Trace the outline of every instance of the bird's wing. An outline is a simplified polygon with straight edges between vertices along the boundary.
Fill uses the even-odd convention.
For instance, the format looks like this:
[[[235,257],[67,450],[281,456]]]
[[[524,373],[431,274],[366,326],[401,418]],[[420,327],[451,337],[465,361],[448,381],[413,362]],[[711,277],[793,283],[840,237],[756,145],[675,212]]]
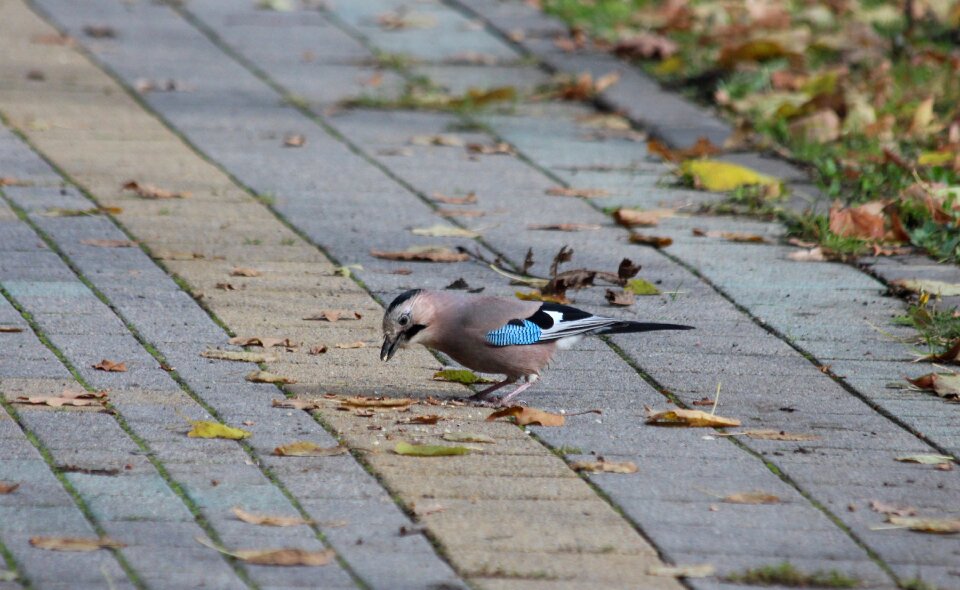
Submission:
[[[543,303],[535,313],[528,317],[512,319],[501,327],[486,334],[488,345],[499,346],[527,345],[575,336],[595,331],[621,322],[621,320],[596,316],[573,307],[552,303]]]

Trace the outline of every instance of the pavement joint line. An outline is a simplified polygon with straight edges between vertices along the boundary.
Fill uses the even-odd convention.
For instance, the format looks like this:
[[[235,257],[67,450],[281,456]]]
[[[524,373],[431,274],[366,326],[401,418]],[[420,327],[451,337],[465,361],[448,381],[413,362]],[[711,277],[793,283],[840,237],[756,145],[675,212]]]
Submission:
[[[139,331],[74,264],[53,239],[34,223],[24,211],[6,197],[0,189],[0,196],[15,212],[19,218],[31,227],[51,250],[57,254],[86,287],[121,320],[129,332],[150,355],[161,364],[167,364],[167,359],[154,345],[146,340]],[[165,469],[145,443],[136,437],[128,425],[121,418],[121,426],[139,445],[173,490],[186,504],[197,522],[215,543],[222,545],[220,537],[186,493]],[[303,506],[279,480],[270,468],[263,464],[253,447],[243,440],[236,441],[267,479],[284,495],[301,517],[310,522],[309,526],[320,541],[329,549],[333,549],[319,525],[315,524]],[[180,388],[186,394],[215,419],[222,424],[226,424],[217,410],[209,405],[193,391],[189,384],[174,369],[167,372]],[[70,362],[44,337],[44,342],[87,390],[94,391],[82,378]],[[348,572],[359,588],[368,588],[367,584],[362,580],[339,553],[335,552],[338,563]],[[55,169],[64,179],[94,203],[100,204],[98,200],[61,169]],[[238,570],[240,562],[234,557],[221,553],[222,557],[229,562],[245,582],[252,587],[258,587],[244,572]],[[151,260],[156,263],[183,288],[189,293],[192,287],[181,277],[163,266],[158,259],[151,256]],[[200,306],[211,318],[231,336],[232,332],[207,306]],[[105,214],[127,237],[136,238],[111,214]],[[33,151],[49,162],[44,154],[36,149],[27,138],[21,137]],[[329,432],[335,434],[334,429],[313,415],[315,420]],[[134,238],[146,254],[150,255],[149,249]],[[293,396],[278,386],[281,392],[288,397]],[[113,416],[120,417],[119,413],[113,410]],[[32,326],[39,335],[39,327]],[[6,122],[0,113],[0,121]],[[19,130],[7,125],[19,134]]]
[[[408,182],[342,134],[328,125],[323,117],[295,98],[294,94],[270,77],[267,73],[234,50],[203,22],[179,4],[174,8],[226,53],[277,92],[288,103],[328,132],[434,210],[439,207]],[[738,448],[762,461],[767,468],[799,493],[812,505],[823,513],[867,553],[870,559],[897,583],[898,579],[891,568],[843,522],[771,462],[741,441],[731,440]],[[815,365],[819,366],[807,353],[749,313],[704,276],[687,265],[661,251],[669,259],[685,268],[728,300],[760,326],[787,343]],[[656,551],[661,560],[666,561],[663,552],[632,518],[596,485],[582,474],[577,475],[587,482],[591,489],[628,522]],[[602,339],[633,368],[643,380],[681,407],[686,407],[629,358],[627,354],[608,339]],[[367,38],[345,23],[336,15],[324,9],[323,14],[329,21],[372,51],[376,51]],[[571,186],[566,181],[533,160],[516,147],[519,159],[560,185]],[[504,139],[489,126],[464,113],[452,113],[465,123],[477,126],[497,140]],[[844,383],[840,382],[844,388],[889,419],[886,412],[881,411]],[[510,260],[482,238],[476,238],[476,241],[505,260]],[[406,67],[393,66],[392,68],[410,81],[412,75]],[[268,203],[264,203],[286,226],[291,224]],[[450,218],[450,223],[465,228],[465,223]],[[538,437],[533,437],[548,449],[556,450]],[[913,435],[918,435],[899,421],[894,421]],[[681,583],[689,587],[689,582],[680,578]],[[442,555],[440,546],[430,539]],[[294,228],[309,243],[313,242]],[[511,266],[517,268],[514,262],[510,261]],[[370,471],[366,463],[360,462]],[[600,210],[597,206],[590,204],[595,209]],[[839,379],[831,374],[835,381]]]
[[[14,556],[7,546],[3,542],[0,538],[0,562],[8,571],[13,572],[15,576],[12,581],[19,584],[25,590],[30,590],[32,587],[29,577],[19,565]],[[6,411],[6,406],[3,407]],[[18,426],[20,425],[18,421]]]
[[[51,471],[98,536],[104,537],[108,534],[96,518],[77,488],[72,484],[58,465],[49,449],[43,443],[26,425],[11,402],[0,396],[0,403],[12,420],[14,420],[31,444],[36,448]],[[50,341],[33,318],[7,290],[0,283],[0,293],[20,314],[40,341],[54,354],[80,384],[89,391],[96,391],[84,381],[75,368]],[[121,548],[107,547],[133,585],[142,590],[149,590],[147,586],[133,566],[129,562],[123,553]],[[142,441],[131,435],[134,442],[143,448]],[[126,430],[124,423],[118,419],[120,426]],[[111,414],[117,419],[116,413],[111,410]],[[179,490],[174,489],[175,494]]]

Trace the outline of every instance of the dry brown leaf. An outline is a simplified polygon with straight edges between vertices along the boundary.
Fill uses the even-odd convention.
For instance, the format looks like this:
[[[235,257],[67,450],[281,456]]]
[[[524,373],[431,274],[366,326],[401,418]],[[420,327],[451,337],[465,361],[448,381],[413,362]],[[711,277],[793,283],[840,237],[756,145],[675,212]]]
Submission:
[[[457,252],[446,247],[432,246],[424,247],[412,247],[402,251],[388,251],[372,250],[371,255],[377,258],[389,260],[430,262],[460,262],[469,260],[469,256],[465,253]]]
[[[327,564],[336,557],[334,550],[310,551],[294,548],[260,549],[241,549],[229,551],[205,538],[197,537],[196,541],[205,546],[250,564],[270,566],[322,566]]]
[[[921,101],[914,113],[908,133],[908,135],[919,138],[925,137],[937,131],[940,127],[934,123],[934,97],[930,96]]]
[[[792,252],[787,255],[787,258],[794,261],[807,262],[820,262],[829,260],[822,247],[818,246],[813,248]]]
[[[735,493],[723,497],[721,501],[728,503],[757,505],[760,504],[777,504],[782,501],[778,496],[760,491],[752,491],[750,492]]]
[[[262,272],[256,269],[247,267],[234,267],[230,272],[230,276],[245,277],[258,277],[262,275]]]
[[[43,33],[39,34],[31,35],[31,43],[42,45],[61,46],[72,47],[76,44],[75,39],[67,35],[56,33]]]
[[[292,134],[285,137],[283,143],[283,147],[301,147],[306,144],[306,139],[304,135],[298,134]]]
[[[565,418],[563,415],[555,414],[532,408],[520,406],[512,406],[498,410],[490,414],[485,421],[492,421],[504,417],[513,417],[518,425],[522,426],[529,425],[537,425],[553,427],[563,426],[565,422]]]
[[[602,228],[602,225],[592,224],[568,223],[561,223],[557,224],[529,224],[526,229],[533,230],[560,231],[572,232],[598,230]]]
[[[508,143],[504,142],[499,142],[493,145],[474,143],[470,143],[466,145],[467,151],[472,154],[489,155],[515,155],[516,151],[514,147]]]
[[[232,345],[243,346],[259,346],[265,348],[275,347],[294,348],[300,347],[288,338],[247,337],[233,337],[227,342]]]
[[[19,327],[13,326],[0,326],[0,333],[21,333],[25,330]]]
[[[436,192],[431,195],[431,199],[442,203],[455,205],[472,204],[477,202],[477,196],[475,192],[470,192],[466,195],[462,197],[452,197]]]
[[[178,192],[162,189],[150,184],[141,184],[136,181],[131,180],[123,184],[122,189],[133,192],[143,199],[157,200],[162,199],[175,199],[188,197],[190,193],[184,191]]]
[[[748,430],[740,432],[725,433],[731,436],[744,435],[754,439],[765,440],[790,441],[812,441],[821,439],[820,435],[800,433],[793,433],[771,429],[756,429],[754,430]]]
[[[894,525],[901,526],[914,531],[937,534],[951,534],[960,533],[960,518],[938,518],[898,516],[892,515],[888,517],[888,522]]]
[[[320,408],[319,401],[303,399],[294,397],[296,398],[274,399],[272,401],[272,407],[305,410],[310,410]]]
[[[253,362],[257,363],[274,362],[278,360],[277,357],[268,354],[248,351],[232,351],[216,349],[210,349],[201,353],[202,357],[219,360],[226,360],[242,362]]]
[[[697,237],[705,237],[720,238],[729,241],[735,242],[758,243],[767,243],[766,238],[760,235],[744,232],[708,231],[698,228],[694,228],[691,233]]]
[[[295,379],[274,374],[267,371],[260,370],[252,372],[245,376],[246,381],[258,383],[285,384],[293,384],[297,382]]]
[[[107,372],[126,372],[127,368],[124,362],[116,362],[106,359],[102,359],[99,363],[92,365],[92,368]]]
[[[464,147],[465,141],[458,136],[446,134],[438,134],[436,135],[420,135],[409,138],[411,145],[426,146]]]
[[[80,241],[81,244],[98,247],[111,248],[126,248],[135,246],[136,242],[130,240],[110,239],[85,239]]]
[[[843,207],[838,203],[834,203],[829,212],[829,228],[832,233],[842,237],[849,237],[867,240],[887,241],[903,241],[903,236],[893,229],[887,230],[887,219],[884,213],[890,202],[877,200],[854,207]]]
[[[332,323],[334,323],[340,320],[359,320],[363,317],[360,313],[355,311],[335,310],[322,310],[318,313],[304,318],[303,319],[307,321],[326,321]]]
[[[320,345],[312,347],[308,350],[308,354],[314,356],[326,353],[328,349],[326,345]]]
[[[239,507],[234,507],[231,511],[241,521],[251,524],[263,526],[286,527],[312,524],[312,521],[297,517],[267,515],[250,513]]]
[[[101,405],[107,401],[107,393],[102,391],[98,392],[78,391],[73,391],[66,389],[58,396],[18,396],[13,402],[17,403],[35,405],[45,405],[53,407],[74,406],[80,407],[84,406]]]
[[[445,217],[481,217],[485,215],[485,212],[481,210],[467,209],[450,209],[440,208],[436,210],[436,214]]]
[[[666,237],[635,233],[631,233],[629,239],[631,243],[638,244],[648,245],[658,249],[670,246],[673,242],[672,238]]]
[[[406,408],[415,403],[415,400],[408,398],[373,398],[359,396],[355,397],[350,397],[339,399],[340,406],[351,408],[382,408],[401,409]]]
[[[944,352],[937,354],[927,355],[919,358],[918,361],[924,361],[951,364],[960,364],[960,339],[958,339],[949,344],[948,348]]]
[[[648,424],[657,425],[699,427],[725,427],[738,426],[742,423],[736,419],[721,417],[698,410],[681,409],[677,408],[659,411],[650,411],[647,420]]]
[[[4,481],[0,481],[0,495],[4,495],[11,494],[19,488],[21,484],[19,483],[9,483]]]
[[[539,301],[556,303],[561,304],[567,304],[571,302],[563,295],[556,295],[544,294],[539,290],[535,290],[531,292],[515,292],[515,297],[521,300],[528,301]]]
[[[658,156],[666,161],[673,162],[679,162],[694,158],[700,158],[721,153],[721,149],[715,145],[707,137],[700,137],[691,147],[680,149],[672,149],[662,142],[656,139],[650,139],[647,143],[647,148],[649,152]]]
[[[322,447],[310,441],[299,441],[276,447],[273,454],[278,456],[297,457],[308,457],[335,456],[345,454],[349,451],[348,447],[341,445],[330,447]]]
[[[545,191],[546,195],[557,196],[575,197],[586,198],[595,198],[609,196],[610,192],[604,189],[583,188],[561,187],[553,187]]]
[[[616,291],[612,289],[607,289],[605,293],[605,299],[610,305],[619,306],[629,306],[634,304],[636,300],[636,296],[632,292],[624,290]]]
[[[633,226],[656,226],[662,218],[672,217],[675,213],[675,210],[669,209],[659,209],[643,211],[634,209],[618,208],[613,214],[615,221],[620,224],[628,227]]]
[[[418,415],[405,419],[396,421],[399,424],[410,424],[433,425],[444,418],[439,415],[433,414],[428,415]]]
[[[626,58],[655,59],[663,60],[675,54],[679,48],[676,42],[666,36],[648,32],[643,32],[621,40],[614,44],[612,50],[615,55]]]
[[[918,388],[935,392],[939,396],[951,400],[956,400],[960,399],[960,374],[943,374],[931,373],[914,379],[908,379],[909,382]]]
[[[121,548],[126,547],[126,544],[112,539],[108,537],[96,537],[92,538],[80,537],[42,536],[36,536],[29,539],[30,545],[37,548],[54,551],[75,552],[88,552],[108,548]]]
[[[105,25],[87,25],[83,27],[83,32],[88,36],[92,38],[104,39],[105,38],[116,38],[116,31],[112,27]]]
[[[362,341],[354,341],[356,342],[344,343],[338,343],[334,346],[339,349],[355,349],[362,348],[366,347],[366,343]]]
[[[636,473],[638,470],[636,464],[630,461],[619,462],[599,460],[597,461],[574,461],[569,464],[574,471],[584,471],[594,473],[614,473],[625,474]]]
[[[877,500],[872,500],[869,504],[871,509],[881,514],[898,516],[902,517],[909,516],[915,516],[917,513],[917,509],[913,507],[891,504]]]
[[[582,73],[575,77],[562,77],[553,95],[562,100],[581,101],[591,99],[619,81],[621,75],[617,72],[612,72],[599,77],[595,81],[591,73]]]

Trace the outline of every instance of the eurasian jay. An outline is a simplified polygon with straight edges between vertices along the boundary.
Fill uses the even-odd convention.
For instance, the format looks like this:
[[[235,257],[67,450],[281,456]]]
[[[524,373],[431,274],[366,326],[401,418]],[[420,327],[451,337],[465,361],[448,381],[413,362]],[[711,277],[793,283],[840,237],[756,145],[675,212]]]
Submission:
[[[462,365],[478,372],[505,375],[504,380],[472,396],[471,400],[486,400],[493,391],[522,379],[526,381],[500,400],[501,405],[506,404],[538,380],[542,369],[547,366],[556,350],[569,348],[585,336],[663,330],[685,330],[693,327],[674,324],[637,322],[597,316],[573,307],[554,303],[471,295],[453,291],[433,291],[416,289],[407,291],[395,298],[386,310],[383,320],[384,341],[381,350],[381,360],[389,361],[399,349],[417,343],[444,353]]]

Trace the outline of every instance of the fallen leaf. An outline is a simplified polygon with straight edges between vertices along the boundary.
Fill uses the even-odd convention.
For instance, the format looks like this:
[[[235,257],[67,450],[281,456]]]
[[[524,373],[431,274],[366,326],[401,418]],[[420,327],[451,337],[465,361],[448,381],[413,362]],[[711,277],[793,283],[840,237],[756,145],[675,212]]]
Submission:
[[[240,549],[229,551],[202,537],[196,537],[197,542],[219,552],[233,557],[250,564],[272,566],[324,566],[336,557],[334,550],[310,551],[294,548],[264,549]]]
[[[574,77],[564,76],[559,77],[556,87],[552,94],[557,98],[563,100],[580,101],[593,99],[597,95],[618,82],[620,78],[619,72],[612,72],[594,79],[591,73],[582,73]]]
[[[822,247],[818,246],[813,248],[796,251],[788,254],[787,258],[794,261],[807,262],[820,262],[829,260]]]
[[[434,237],[450,237],[475,238],[481,235],[478,233],[467,229],[441,224],[437,224],[426,228],[416,228],[409,230],[415,235]]]
[[[469,433],[452,432],[448,432],[441,435],[441,439],[453,442],[473,443],[496,444],[496,440],[486,435]]]
[[[491,145],[487,144],[471,143],[466,145],[467,151],[472,154],[489,155],[515,155],[516,151],[514,147],[508,143],[504,142],[499,142]]]
[[[0,325],[0,333],[21,333],[25,330],[19,327],[13,326],[4,326]]]
[[[87,25],[83,27],[83,32],[88,36],[92,38],[116,38],[116,32],[112,27],[104,25]]]
[[[227,342],[232,345],[243,346],[259,346],[265,348],[275,347],[294,348],[300,347],[288,338],[245,337],[233,337]]]
[[[481,217],[485,215],[485,212],[481,210],[453,209],[448,209],[440,208],[436,210],[436,214],[445,217]]]
[[[912,507],[890,504],[878,500],[874,500],[869,503],[871,509],[881,514],[898,516],[902,517],[907,516],[915,516],[917,513],[917,509]]]
[[[782,501],[778,496],[760,491],[754,491],[731,494],[722,498],[722,502],[738,504],[749,504],[753,505],[762,504],[777,504]]]
[[[304,135],[297,134],[293,134],[285,137],[283,143],[283,147],[301,147],[306,144],[306,139]]]
[[[323,310],[318,313],[304,318],[303,319],[307,321],[326,321],[332,323],[334,323],[340,320],[361,320],[363,315],[355,311],[333,310]]]
[[[58,33],[49,33],[45,34],[36,34],[31,36],[31,43],[43,45],[60,46],[64,46],[71,47],[75,45],[75,40],[70,36]]]
[[[608,196],[610,192],[604,189],[579,188],[565,187],[553,187],[545,191],[546,195],[557,196],[588,198],[595,198]]]
[[[224,360],[244,362],[265,363],[278,361],[277,357],[268,354],[248,351],[232,351],[216,349],[209,349],[201,353],[202,357],[219,360]]]
[[[399,409],[408,407],[416,402],[410,398],[371,398],[358,396],[345,398],[339,400],[340,405],[346,407],[369,408],[373,407],[382,408],[392,408]]]
[[[75,552],[88,552],[108,548],[121,548],[126,547],[126,544],[112,539],[108,537],[96,537],[92,538],[80,537],[40,536],[36,536],[29,539],[30,545],[37,548],[54,551]]]
[[[537,290],[529,292],[521,292],[519,291],[515,292],[515,297],[521,300],[528,301],[534,301],[551,302],[561,304],[565,304],[570,303],[564,295],[554,295],[544,294]]]
[[[401,8],[394,12],[383,13],[377,16],[377,22],[380,27],[385,30],[392,31],[408,29],[426,29],[435,27],[437,23],[435,17],[430,14],[421,14],[409,12],[405,9]]]
[[[51,407],[74,406],[79,407],[97,405],[103,405],[107,400],[107,393],[102,391],[98,392],[78,391],[73,391],[66,389],[58,396],[18,396],[13,402],[17,403],[35,405],[46,405]]]
[[[356,342],[344,343],[337,343],[334,348],[343,349],[355,349],[362,348],[366,347],[366,343],[362,341],[354,341]]]
[[[99,363],[92,365],[92,368],[107,372],[126,372],[127,368],[124,362],[116,362],[106,359],[102,359]]]
[[[4,495],[11,494],[19,488],[21,484],[19,483],[9,483],[4,481],[0,481],[0,495]]]
[[[822,144],[834,141],[841,136],[841,123],[840,118],[834,110],[827,108],[794,120],[789,124],[788,129],[791,136],[801,139],[809,143],[817,143]]]
[[[742,423],[736,419],[721,417],[698,410],[681,409],[677,408],[660,411],[650,411],[646,423],[656,425],[700,427],[725,427],[738,426]]]
[[[136,242],[128,240],[112,239],[85,239],[80,241],[81,244],[98,247],[111,248],[126,248],[135,246]]]
[[[767,242],[766,238],[761,235],[743,232],[711,231],[701,232],[694,234],[703,237],[715,237],[734,242],[757,243],[765,243]]]
[[[122,189],[133,192],[143,199],[157,200],[162,199],[176,199],[188,197],[190,193],[186,192],[178,192],[162,189],[150,184],[141,184],[136,181],[131,180],[123,184]]]
[[[895,461],[903,462],[916,463],[930,465],[937,465],[946,463],[950,463],[954,461],[954,457],[946,455],[932,454],[915,454],[909,455],[895,457]]]
[[[675,54],[679,48],[676,42],[666,36],[648,32],[643,32],[621,40],[615,43],[612,50],[615,55],[626,58],[655,59],[665,59]]]
[[[712,576],[715,572],[715,566],[708,564],[673,566],[656,564],[652,565],[647,568],[647,574],[655,576],[666,577],[703,578]]]
[[[319,408],[320,406],[317,401],[298,398],[288,398],[284,399],[272,399],[272,405],[273,407],[303,410],[310,410]]]
[[[220,438],[234,440],[238,440],[246,438],[252,435],[251,432],[241,429],[230,427],[219,423],[207,421],[190,421],[193,427],[187,434],[188,437],[195,438]]]
[[[934,295],[947,296],[960,296],[960,284],[943,282],[943,281],[919,279],[900,279],[891,281],[891,284],[899,288],[917,293],[924,292]]]
[[[914,379],[908,379],[908,382],[921,389],[934,391],[937,395],[946,399],[956,400],[960,398],[960,374],[943,374],[931,373]]]
[[[251,382],[260,383],[285,384],[293,384],[297,382],[296,380],[271,373],[267,371],[260,370],[252,372],[245,376],[246,380]]]
[[[560,231],[570,232],[599,230],[603,227],[601,225],[593,224],[568,223],[561,223],[557,224],[529,224],[526,229],[533,230]]]
[[[907,132],[911,136],[921,138],[925,137],[937,131],[940,127],[934,124],[934,97],[931,96],[924,99],[918,106],[912,119],[911,124]]]
[[[424,457],[463,455],[470,453],[470,448],[461,446],[427,445],[411,444],[400,440],[396,445],[393,450],[398,455]]]
[[[659,289],[651,283],[643,279],[630,279],[625,286],[625,290],[639,296],[651,296],[660,294]]]
[[[139,93],[144,94],[152,92],[175,92],[188,91],[193,89],[183,83],[173,79],[161,80],[154,80],[142,78],[135,80],[134,87]]]
[[[123,210],[119,207],[95,207],[84,209],[72,209],[58,208],[54,207],[46,210],[39,214],[46,217],[70,217],[100,215],[105,213],[112,214],[120,214]]]
[[[620,224],[628,227],[635,226],[654,226],[658,224],[661,219],[671,217],[675,214],[675,210],[669,209],[657,209],[644,211],[635,209],[619,208],[613,214],[615,221]]]
[[[432,414],[430,415],[418,415],[405,419],[397,421],[398,424],[415,424],[432,425],[436,424],[443,419],[440,415]]]
[[[445,247],[431,246],[423,247],[412,247],[402,251],[388,251],[372,250],[371,255],[377,258],[389,260],[433,262],[460,262],[469,260],[469,256],[464,253],[455,251]]]
[[[239,507],[234,507],[231,511],[241,521],[251,524],[263,526],[286,527],[312,524],[312,521],[297,517],[267,515],[250,513]]]
[[[490,414],[485,421],[493,421],[500,418],[507,417],[511,417],[515,419],[517,425],[521,426],[530,425],[538,425],[548,427],[556,427],[563,426],[565,422],[565,418],[563,415],[555,414],[532,408],[520,406],[512,406],[495,411]]]
[[[770,429],[757,429],[755,430],[748,430],[740,432],[726,433],[731,436],[744,435],[754,439],[765,440],[790,441],[809,441],[818,440],[822,437],[814,434],[794,433]]]
[[[308,457],[331,456],[343,455],[349,452],[349,448],[345,446],[341,445],[330,447],[322,447],[310,441],[300,441],[279,446],[275,448],[273,454],[278,456],[297,457]]]
[[[886,218],[884,212],[889,203],[885,201],[872,201],[855,207],[843,207],[838,203],[834,203],[829,212],[829,228],[832,233],[842,237],[849,237],[870,240],[884,240],[887,235],[886,224]]]
[[[478,375],[469,370],[463,369],[444,369],[434,373],[433,380],[453,382],[469,385],[475,384],[493,383],[494,381]]]
[[[314,356],[326,353],[328,349],[327,346],[322,345],[318,346],[311,347],[308,351],[308,355],[314,355]]]
[[[638,244],[648,245],[658,249],[670,246],[673,242],[672,238],[660,236],[656,236],[636,233],[631,233],[629,239],[631,243]]]
[[[629,474],[638,472],[636,464],[630,461],[618,462],[599,460],[597,461],[574,461],[569,464],[570,468],[576,471],[584,471],[594,473],[610,473]]]
[[[446,134],[438,134],[436,135],[419,135],[410,138],[409,143],[413,145],[424,146],[435,146],[458,147],[463,147],[465,144],[464,140],[458,136]]]
[[[616,291],[608,288],[605,293],[605,299],[610,305],[619,306],[629,306],[635,304],[635,295],[632,291],[624,290]]]
[[[709,191],[720,192],[732,191],[743,186],[760,185],[779,185],[781,181],[770,176],[759,173],[749,168],[735,164],[716,160],[702,159],[682,162],[680,169],[683,174],[694,179],[694,185]]]
[[[948,344],[948,345],[944,352],[937,354],[925,355],[916,360],[921,361],[944,363],[960,364],[960,338]],[[2,327],[0,327],[0,332],[3,332]]]
[[[662,142],[656,139],[649,139],[647,145],[647,150],[651,153],[656,155],[669,162],[680,162],[694,158],[702,158],[706,156],[718,154],[721,150],[716,146],[706,137],[700,137],[691,147],[682,149],[672,149]]]
[[[230,276],[245,277],[257,277],[262,275],[262,272],[256,269],[247,267],[234,267],[230,272]]]
[[[477,202],[477,195],[473,192],[469,192],[468,194],[462,197],[453,197],[444,195],[440,193],[434,193],[431,195],[431,199],[442,203],[455,205],[472,204]]]
[[[937,534],[952,534],[960,532],[960,518],[938,518],[898,516],[892,515],[887,518],[889,523],[907,528],[914,531]]]

